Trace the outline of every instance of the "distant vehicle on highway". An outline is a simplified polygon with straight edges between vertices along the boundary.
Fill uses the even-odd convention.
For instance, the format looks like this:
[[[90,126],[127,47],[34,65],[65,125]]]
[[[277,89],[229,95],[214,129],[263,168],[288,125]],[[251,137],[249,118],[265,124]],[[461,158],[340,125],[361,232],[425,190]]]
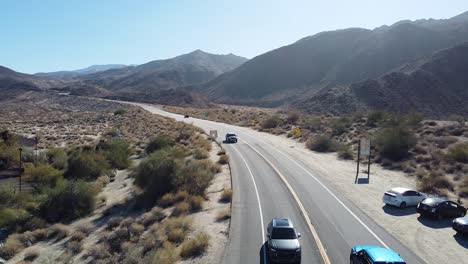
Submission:
[[[364,245],[359,245],[351,248],[350,259],[350,264],[379,264],[383,263],[394,264],[405,264],[406,262],[402,259],[400,255],[391,249],[379,247],[380,246]]]
[[[267,244],[268,256],[271,262],[278,263],[301,263],[301,247],[300,243],[298,239],[302,236],[296,232],[290,219],[286,218],[273,218],[269,224],[267,228],[267,236],[268,240]]]
[[[424,194],[411,189],[399,187],[398,188],[394,188],[384,193],[383,198],[382,198],[384,203],[389,205],[396,206],[402,208],[402,209],[407,207],[406,206],[418,205],[420,202],[426,198],[426,195]]]
[[[237,140],[237,136],[236,134],[228,133],[227,133],[225,137],[225,143],[237,143],[238,139]]]
[[[449,218],[462,217],[466,215],[467,210],[462,206],[446,198],[439,198],[435,197],[433,198],[427,198],[419,203],[417,207],[417,212],[423,216],[425,215],[433,217],[439,220],[445,217]]]
[[[190,115],[186,114],[185,113],[184,118],[189,118],[189,116]]]
[[[459,217],[454,220],[452,224],[452,228],[458,233],[468,234],[468,217]]]

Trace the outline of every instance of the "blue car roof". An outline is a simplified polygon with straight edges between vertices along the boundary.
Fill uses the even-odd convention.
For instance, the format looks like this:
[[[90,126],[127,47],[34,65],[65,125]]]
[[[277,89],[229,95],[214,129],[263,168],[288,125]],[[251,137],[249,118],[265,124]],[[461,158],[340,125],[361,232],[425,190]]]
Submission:
[[[378,246],[360,245],[353,248],[354,252],[358,252],[362,250],[365,250],[371,259],[375,262],[380,262],[401,263],[405,263],[405,262],[401,257],[401,256],[394,251],[390,249],[384,248]]]

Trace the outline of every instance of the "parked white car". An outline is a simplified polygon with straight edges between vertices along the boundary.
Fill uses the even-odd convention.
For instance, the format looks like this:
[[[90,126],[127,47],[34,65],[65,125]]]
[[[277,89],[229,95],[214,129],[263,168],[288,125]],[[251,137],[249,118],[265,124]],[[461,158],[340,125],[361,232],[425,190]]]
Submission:
[[[383,202],[386,204],[396,206],[402,208],[406,208],[406,206],[410,206],[419,204],[419,203],[427,197],[426,195],[417,191],[411,189],[399,187],[398,188],[394,188],[384,193],[383,198]]]

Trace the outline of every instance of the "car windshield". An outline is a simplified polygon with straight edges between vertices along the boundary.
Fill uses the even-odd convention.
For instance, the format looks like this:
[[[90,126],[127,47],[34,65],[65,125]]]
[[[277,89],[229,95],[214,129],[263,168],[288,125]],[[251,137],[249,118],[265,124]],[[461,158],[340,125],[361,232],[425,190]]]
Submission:
[[[297,237],[295,230],[292,228],[274,228],[272,232],[271,238],[274,239],[296,239]]]

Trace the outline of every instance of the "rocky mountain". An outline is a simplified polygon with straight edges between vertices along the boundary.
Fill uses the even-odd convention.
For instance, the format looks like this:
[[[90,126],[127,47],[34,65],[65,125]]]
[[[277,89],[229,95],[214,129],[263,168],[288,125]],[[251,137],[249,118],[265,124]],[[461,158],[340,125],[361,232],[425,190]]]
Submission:
[[[83,69],[81,69],[70,71],[61,71],[41,73],[37,73],[34,75],[39,76],[40,76],[56,78],[62,79],[75,78],[82,75],[90,74],[108,70],[113,69],[117,69],[121,68],[128,67],[128,65],[118,64],[107,64],[105,65],[93,65]]]
[[[457,46],[439,51],[404,65],[378,78],[371,79],[346,86],[337,86],[330,89],[323,89],[311,98],[294,103],[295,107],[311,112],[326,112],[338,114],[374,109],[380,109],[397,112],[416,112],[435,117],[442,117],[452,114],[468,115],[468,42]]]
[[[8,99],[29,91],[42,91],[45,89],[51,89],[63,85],[63,81],[59,80],[55,80],[47,78],[17,72],[6,67],[0,66],[0,100]]]
[[[204,97],[196,93],[188,91],[184,89],[175,89],[184,86],[191,85],[205,82],[223,73],[231,70],[244,63],[247,59],[232,54],[224,55],[217,55],[204,52],[200,50],[169,59],[152,61],[141,65],[108,70],[80,76],[61,89],[76,95],[96,96],[126,100],[134,100],[170,104],[186,105],[193,103],[199,106],[206,106],[208,102]]]
[[[384,26],[371,30],[356,28],[324,32],[302,39],[290,45],[265,53],[250,60],[232,71],[223,74],[205,84],[192,86],[191,89],[202,93],[215,102],[235,104],[247,104],[267,106],[276,106],[316,96],[318,92],[340,86],[345,87],[350,84],[368,79],[376,78],[408,62],[430,54],[435,51],[453,46],[468,41],[468,12],[450,19],[440,20],[433,20],[401,21],[390,26]]]

